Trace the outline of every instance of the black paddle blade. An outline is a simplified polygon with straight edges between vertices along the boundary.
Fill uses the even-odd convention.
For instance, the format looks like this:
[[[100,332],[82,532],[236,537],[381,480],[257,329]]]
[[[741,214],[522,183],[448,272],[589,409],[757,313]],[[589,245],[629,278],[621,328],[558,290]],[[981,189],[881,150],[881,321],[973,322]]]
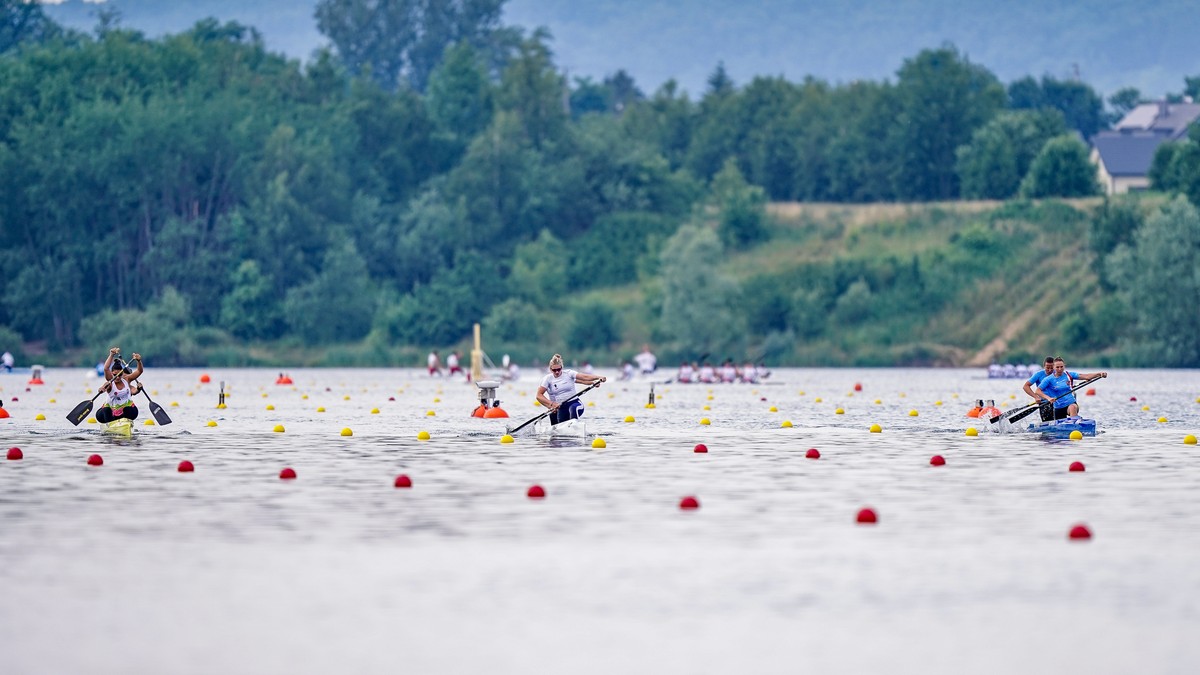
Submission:
[[[1030,408],[1012,416],[1008,419],[1010,423],[1014,423],[1026,417],[1039,409],[1039,406],[1034,406]]]
[[[172,423],[171,419],[164,409],[158,404],[150,400],[149,407],[151,412],[159,425],[168,425]]]
[[[82,402],[75,407],[72,411],[68,413],[66,417],[73,425],[78,426],[89,414],[92,410],[93,406],[93,400],[88,400]]]

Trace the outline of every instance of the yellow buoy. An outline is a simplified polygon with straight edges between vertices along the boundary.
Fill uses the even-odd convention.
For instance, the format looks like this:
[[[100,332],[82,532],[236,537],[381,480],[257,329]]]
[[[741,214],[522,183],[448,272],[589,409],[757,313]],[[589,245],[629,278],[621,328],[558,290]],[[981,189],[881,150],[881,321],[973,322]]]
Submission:
[[[425,441],[430,440],[430,435],[428,431],[420,431],[417,436],[418,440]]]
[[[378,408],[374,408],[369,412],[372,414],[380,414],[380,410]]]
[[[505,444],[509,444],[514,442],[514,437],[508,434],[504,434],[500,439],[500,443]]]
[[[1083,440],[1083,434],[1078,430],[1073,430],[1070,434],[1069,438],[1073,441]]]
[[[1163,417],[1159,417],[1157,420],[1158,423],[1167,423],[1168,419],[1164,416]]]
[[[707,398],[708,401],[710,401],[714,400],[714,397],[712,395],[708,395]]]
[[[426,416],[431,416],[429,417],[436,416],[436,414],[434,410],[429,410],[426,414]]]
[[[820,397],[813,398],[815,403],[822,403],[823,401],[824,400]]]
[[[35,416],[35,420],[42,421],[46,420],[45,414],[39,413]]]
[[[711,406],[707,405],[704,405],[702,409],[706,411],[710,411],[711,410]]]
[[[154,426],[156,422],[152,419],[146,419],[144,422],[144,426]]]
[[[783,428],[791,428],[793,427],[793,423],[789,420],[784,420],[781,424],[782,429]]]
[[[226,409],[227,405],[224,403],[218,403],[216,407],[218,409]]]
[[[776,413],[774,412],[778,412],[778,410],[776,406],[772,406],[769,408],[769,412]]]
[[[710,425],[710,420],[707,418],[701,418],[699,422],[702,425]]]
[[[340,433],[341,436],[350,437],[348,436],[353,436],[353,433],[351,429],[347,427],[348,428],[343,428]]]
[[[56,399],[52,398],[48,400],[48,403],[56,403]]]
[[[877,405],[882,404],[882,403],[881,399],[875,399],[874,403]]]
[[[316,411],[316,412],[321,413],[327,412],[326,411],[325,407],[318,407]]]
[[[974,437],[978,436],[978,430],[974,427],[968,427],[965,432],[965,436]]]
[[[603,439],[598,437],[593,440],[592,445],[593,448],[606,448],[606,443]]]
[[[593,407],[595,406],[595,402],[594,401],[590,401],[587,403],[587,407]]]
[[[281,424],[276,424],[273,429],[273,432],[278,433],[284,433],[285,429],[283,425]]]
[[[267,393],[263,393],[261,394],[262,398],[268,398],[268,394]]]
[[[1185,436],[1183,442],[1188,445],[1197,445],[1197,440],[1196,436],[1190,434]]]
[[[269,404],[266,406],[266,410],[271,411],[275,410],[275,406],[271,404]]]
[[[835,414],[841,415],[845,413],[844,409],[840,407],[835,410]]]
[[[174,401],[170,403],[170,407],[179,407],[179,403]]]
[[[434,403],[441,403],[440,398],[435,397],[433,400]]]
[[[533,403],[534,407],[541,407],[541,402],[535,399]]]
[[[206,426],[211,427],[218,427],[217,422],[213,420],[209,420],[208,422],[207,420]]]
[[[612,393],[608,393],[607,397],[611,399],[612,397],[613,399],[615,395]]]
[[[1143,412],[1144,411],[1149,411],[1150,409],[1151,408],[1147,405],[1145,405],[1141,408]]]
[[[804,396],[806,395],[805,391],[801,390],[799,390],[798,393],[799,396]]]
[[[92,424],[96,424],[97,422],[96,418],[92,417],[88,417],[87,423]]]
[[[913,409],[909,411],[908,415],[912,417],[916,417],[920,415],[916,409]]]
[[[649,402],[643,406],[647,409],[655,409],[656,407],[657,406],[653,403],[649,403]]]
[[[307,394],[305,394],[301,396],[302,400],[306,400],[309,398]]]
[[[942,406],[943,404],[944,403],[940,400],[936,401],[935,401],[934,405],[937,406]]]
[[[870,433],[881,433],[882,429],[880,425],[874,422],[869,429]]]
[[[624,422],[627,423],[634,423],[635,419],[633,415],[629,415],[624,418]]]

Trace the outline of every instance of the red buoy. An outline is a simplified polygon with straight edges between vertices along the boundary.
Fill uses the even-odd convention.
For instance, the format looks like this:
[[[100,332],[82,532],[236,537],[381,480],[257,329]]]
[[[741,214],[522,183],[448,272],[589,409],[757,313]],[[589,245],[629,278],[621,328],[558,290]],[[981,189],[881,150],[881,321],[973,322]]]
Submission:
[[[20,448],[16,447],[12,447],[8,449],[7,456],[7,460],[19,460],[23,459],[23,453]]]
[[[1094,388],[1090,388],[1086,390],[1085,395],[1089,396],[1093,396],[1096,395],[1096,389]]]
[[[856,518],[856,522],[860,524],[876,524],[878,519],[876,513],[873,509],[868,507],[869,508],[864,508],[859,511]]]
[[[399,474],[396,478],[394,482],[394,487],[399,488],[412,488],[412,480],[408,476],[404,474]]]
[[[1136,402],[1137,401],[1137,397],[1135,396],[1131,396],[1129,400],[1132,402]]]
[[[933,455],[930,460],[930,465],[935,466],[943,466],[946,462],[943,456],[939,455]]]
[[[699,501],[693,496],[686,496],[680,500],[679,508],[683,510],[693,510],[699,508]]]
[[[11,400],[13,402],[17,402],[19,401],[18,397],[14,396]]]
[[[279,478],[282,479],[296,479],[297,477],[295,470],[289,467],[286,467],[280,471]]]
[[[1078,524],[1071,528],[1069,532],[1069,539],[1074,540],[1086,540],[1091,538],[1092,534],[1088,527],[1082,524]]]
[[[701,443],[695,445],[694,450],[695,453],[707,453],[708,449],[706,445]]]
[[[527,497],[536,499],[540,499],[545,497],[545,491],[543,487],[539,485],[533,485],[528,489],[527,493]]]
[[[2,407],[0,407],[0,419],[8,418],[10,417],[10,413]]]
[[[388,399],[389,402],[393,402],[396,400],[394,396],[390,396]]]
[[[819,459],[821,456],[820,452],[815,448],[809,448],[806,453],[806,458],[813,459]]]
[[[211,379],[209,375],[207,374],[202,374],[200,378],[200,382],[203,383],[210,383]]]
[[[89,457],[87,461],[88,465],[93,466],[99,466],[103,465],[103,460],[101,456],[97,454],[94,454]]]
[[[1078,461],[1073,461],[1069,466],[1069,472],[1085,472],[1085,467],[1083,463]]]
[[[854,391],[859,392],[863,390],[862,384],[857,382],[854,386]]]
[[[194,472],[194,467],[193,463],[187,460],[182,460],[178,466],[178,472]]]

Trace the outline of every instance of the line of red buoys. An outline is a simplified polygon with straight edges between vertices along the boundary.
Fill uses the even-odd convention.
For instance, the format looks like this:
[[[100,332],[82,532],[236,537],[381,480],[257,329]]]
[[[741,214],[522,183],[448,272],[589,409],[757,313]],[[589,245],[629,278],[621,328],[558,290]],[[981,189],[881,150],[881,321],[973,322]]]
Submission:
[[[866,507],[868,508],[863,508],[857,513],[856,522],[860,524],[873,524],[877,523],[878,519],[876,512],[872,508]]]
[[[1090,530],[1086,525],[1081,524],[1077,524],[1070,529],[1069,534],[1069,539],[1074,540],[1084,540],[1089,539],[1093,536]]]
[[[821,457],[821,453],[815,448],[809,448],[806,453],[806,458],[811,459],[818,459]]]
[[[931,457],[929,464],[933,466],[942,466],[946,464],[946,461],[943,456],[939,455],[935,455]]]

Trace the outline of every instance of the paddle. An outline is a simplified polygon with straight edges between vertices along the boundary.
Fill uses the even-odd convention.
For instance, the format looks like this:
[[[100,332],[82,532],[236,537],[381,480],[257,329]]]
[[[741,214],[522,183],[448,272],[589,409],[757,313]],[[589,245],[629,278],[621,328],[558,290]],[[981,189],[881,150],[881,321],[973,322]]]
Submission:
[[[1007,411],[999,415],[990,418],[990,423],[995,423],[1002,419],[1007,419],[1010,423],[1014,423],[1031,414],[1045,402],[1039,399],[1033,403]],[[1070,389],[1067,393],[1071,393],[1102,378],[1099,376],[1083,382]]]
[[[140,392],[146,397],[149,402],[149,408],[155,419],[159,425],[170,425],[172,421],[169,416],[161,406],[153,401],[146,390],[144,384],[140,384]]]
[[[510,435],[531,424],[549,415],[552,411],[547,409],[547,411],[529,420],[514,428],[510,429],[506,428],[506,433]],[[582,396],[583,394],[599,385],[599,380],[559,404],[560,406]]]
[[[73,425],[78,426],[92,411],[94,402],[105,390],[103,385],[90,400],[84,401],[77,405],[66,417]],[[106,385],[111,383],[122,370],[117,370],[113,378],[106,381]]]

